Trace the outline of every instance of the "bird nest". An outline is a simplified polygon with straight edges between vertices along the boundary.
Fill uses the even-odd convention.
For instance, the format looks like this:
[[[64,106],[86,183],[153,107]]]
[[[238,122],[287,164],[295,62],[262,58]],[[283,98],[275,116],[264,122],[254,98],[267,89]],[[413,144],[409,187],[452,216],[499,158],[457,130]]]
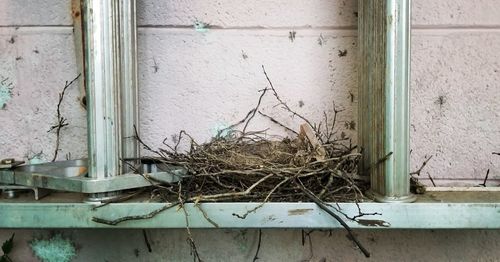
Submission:
[[[355,242],[364,254],[370,256],[367,250],[361,245],[344,220],[348,219],[354,221],[365,215],[378,215],[378,213],[365,214],[359,208],[359,213],[351,218],[331,202],[360,202],[364,200],[363,192],[369,187],[369,177],[358,175],[358,165],[361,155],[357,147],[351,144],[351,140],[343,135],[338,136],[336,130],[337,115],[342,111],[333,105],[333,116],[328,117],[325,111],[322,123],[313,123],[287,105],[278,94],[264,68],[263,70],[270,87],[261,90],[256,106],[241,120],[225,129],[221,130],[209,142],[199,143],[185,131],[181,131],[174,141],[163,140],[163,148],[155,149],[144,143],[136,132],[136,138],[146,151],[150,152],[153,156],[148,158],[160,165],[174,165],[183,167],[188,173],[177,183],[155,185],[151,193],[152,199],[168,203],[164,207],[141,216],[128,216],[113,220],[93,218],[94,222],[115,225],[124,221],[150,218],[163,211],[177,206],[185,212],[188,232],[188,239],[195,255],[199,259],[189,228],[185,203],[195,203],[208,221],[218,227],[197,204],[208,202],[255,202],[260,204],[243,214],[231,214],[242,219],[255,212],[267,202],[314,202],[322,209],[338,221],[349,232],[349,239]],[[275,98],[282,113],[300,120],[303,124],[295,128],[286,126],[276,119],[265,114],[259,110],[262,100],[269,93]],[[268,139],[265,131],[248,131],[249,124],[255,116],[265,117],[271,124],[286,129],[292,136],[277,140]]]
[[[188,172],[180,183],[158,187],[154,194],[164,200],[169,200],[182,198],[186,201],[205,202],[230,201],[253,201],[258,202],[277,201],[298,202],[311,200],[311,195],[324,202],[352,201],[357,202],[363,200],[363,192],[368,186],[368,177],[358,175],[358,164],[361,154],[346,136],[338,137],[335,126],[340,110],[334,107],[331,122],[325,112],[323,122],[314,124],[305,117],[290,108],[281,98],[264,70],[265,75],[270,87],[262,90],[255,108],[251,109],[243,119],[221,131],[207,143],[198,143],[186,131],[181,131],[170,144],[166,138],[163,142],[164,148],[154,149],[148,146],[137,135],[137,138],[144,148],[155,155],[154,160],[160,163],[181,166]],[[264,96],[270,93],[277,100],[280,110],[292,117],[298,118],[304,123],[297,128],[288,127],[277,120],[261,112],[259,107]],[[279,140],[268,140],[265,131],[247,131],[249,124],[256,115],[266,118],[273,124],[284,128],[295,135]],[[188,143],[188,150],[180,150],[180,145]]]

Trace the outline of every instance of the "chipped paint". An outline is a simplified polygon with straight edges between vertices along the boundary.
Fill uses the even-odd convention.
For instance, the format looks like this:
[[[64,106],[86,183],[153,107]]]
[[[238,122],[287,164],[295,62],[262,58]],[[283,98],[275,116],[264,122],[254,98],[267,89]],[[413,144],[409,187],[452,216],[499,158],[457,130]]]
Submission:
[[[382,220],[377,220],[363,219],[360,219],[356,220],[356,222],[361,225],[369,227],[390,227],[390,223]]]
[[[31,247],[34,253],[41,261],[48,262],[67,262],[72,261],[76,254],[76,250],[74,244],[70,240],[63,238],[59,233],[51,238],[46,240],[40,239],[36,239],[31,242]]]
[[[10,78],[2,75],[0,75],[0,109],[4,109],[7,103],[12,97],[12,90],[14,86],[12,81],[10,81]]]
[[[311,211],[313,211],[313,209],[309,208],[307,209],[294,209],[288,210],[288,215],[291,216],[299,215],[303,215]]]

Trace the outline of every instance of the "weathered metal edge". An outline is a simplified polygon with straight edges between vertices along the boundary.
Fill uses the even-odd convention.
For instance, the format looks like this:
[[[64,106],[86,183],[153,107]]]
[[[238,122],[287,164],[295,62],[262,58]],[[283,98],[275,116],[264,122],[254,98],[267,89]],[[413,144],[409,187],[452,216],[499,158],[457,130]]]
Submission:
[[[131,215],[143,215],[166,205],[159,203],[122,203],[112,204],[93,210],[94,205],[87,203],[0,203],[0,228],[185,228],[186,224],[183,211],[176,208],[169,209],[149,219],[122,222],[115,226],[111,226],[91,221],[93,217],[108,219],[114,219]],[[500,229],[500,203],[398,203],[394,204],[382,203],[359,203],[362,211],[367,213],[376,212],[381,214],[363,217],[364,221],[360,223],[352,221],[346,221],[351,228],[364,229],[475,229]],[[341,228],[339,223],[313,203],[267,203],[244,219],[239,218],[233,214],[241,215],[255,207],[259,203],[205,203],[200,206],[211,219],[221,228],[307,228],[330,229]],[[216,228],[203,215],[200,209],[191,204],[186,204],[186,209],[189,215],[189,227],[194,228]],[[358,210],[355,203],[340,203],[343,212],[349,215],[356,215]]]

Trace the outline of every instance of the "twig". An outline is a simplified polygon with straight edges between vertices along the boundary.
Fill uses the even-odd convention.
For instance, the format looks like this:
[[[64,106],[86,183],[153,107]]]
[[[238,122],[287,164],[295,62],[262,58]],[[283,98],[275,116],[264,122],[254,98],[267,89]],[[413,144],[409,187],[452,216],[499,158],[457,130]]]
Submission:
[[[316,128],[309,120],[291,109],[279,96],[276,90],[265,69],[264,65],[262,65],[263,72],[272,90],[275,97],[285,110],[291,113],[292,113],[293,116],[297,116],[298,117],[304,121],[317,133],[318,133]]]
[[[496,155],[500,155],[500,152],[492,152],[492,154]]]
[[[191,252],[195,261],[201,262],[203,261],[200,257],[194,240],[191,233],[189,221],[189,216],[184,206],[184,201],[182,197],[182,185],[180,181],[178,184],[178,197],[179,205],[183,212],[185,217],[186,229],[187,235],[187,241],[189,244],[191,248]]]
[[[486,175],[482,184],[479,184],[479,186],[486,187],[486,183],[488,179],[490,171],[490,169],[488,169],[486,173]]]
[[[253,262],[258,261],[256,260],[261,259],[258,256],[260,250],[262,238],[262,231],[260,228],[258,232],[259,233],[258,236],[258,240],[257,249],[253,259]]]
[[[175,203],[166,204],[166,205],[162,207],[152,211],[149,213],[143,215],[139,215],[125,216],[117,219],[111,220],[95,217],[92,218],[92,221],[103,224],[112,225],[116,225],[122,222],[126,221],[137,220],[148,219],[152,218],[158,214],[162,212],[171,208],[179,205],[179,202],[173,202]]]
[[[152,249],[148,238],[147,233],[145,229],[142,230],[145,243],[150,254],[151,252],[152,254]]]
[[[259,97],[256,107],[250,110],[244,118],[236,123],[229,126],[218,131],[216,138],[220,138],[221,135],[227,130],[231,130],[240,125],[241,124],[245,123],[242,133],[245,134],[247,128],[251,120],[252,120],[259,108],[263,98],[267,92],[268,88],[264,88],[266,89],[260,90],[262,92],[260,96]]]
[[[198,199],[203,200],[217,199],[219,198],[230,197],[246,195],[250,194],[253,189],[261,183],[265,181],[267,179],[274,175],[275,174],[269,174],[253,184],[247,190],[240,192],[230,193],[226,193],[211,195],[203,196],[199,196]]]
[[[267,203],[271,195],[281,186],[286,183],[291,179],[289,178],[285,178],[284,180],[279,183],[269,192],[264,200],[258,205],[250,210],[244,213],[246,214],[241,215],[234,213],[232,215],[237,217],[241,219],[245,219],[249,214],[254,212],[258,209],[262,207],[265,203]]]
[[[356,245],[366,257],[370,257],[370,253],[369,252],[360,242],[354,234],[354,233],[350,227],[344,222],[342,218],[329,209],[326,205],[323,204],[323,202],[308,190],[301,184],[300,183],[296,183],[301,190],[309,197],[309,199],[316,203],[319,207],[330,215],[334,218],[345,228],[348,233],[348,235],[350,238]]]
[[[211,219],[208,215],[202,208],[200,203],[195,203],[195,207],[197,207],[207,221],[212,224],[215,228],[219,228],[219,225]]]
[[[307,236],[309,247],[309,253],[310,253],[308,258],[304,260],[300,261],[302,262],[311,261],[311,260],[314,256],[314,254],[312,240],[311,234],[315,231],[313,230],[307,232],[303,230],[302,231],[302,244],[304,247],[305,243],[305,239]]]
[[[66,120],[68,120],[62,116],[61,111],[61,105],[66,91],[81,75],[82,74],[78,74],[78,76],[69,82],[67,80],[61,93],[59,93],[59,98],[57,106],[57,124],[51,126],[48,132],[55,130],[56,136],[56,143],[54,153],[54,155],[51,161],[52,162],[54,162],[57,158],[60,145],[60,133],[62,128],[69,125]]]
[[[135,192],[124,196],[120,196],[110,199],[102,201],[100,202],[103,203],[92,208],[92,210],[95,210],[104,206],[108,205],[112,203],[122,202],[130,199],[146,191],[146,187]]]
[[[433,179],[429,173],[428,176],[433,186],[436,187],[436,185]]]
[[[367,172],[372,169],[378,166],[378,165],[383,163],[389,159],[389,158],[393,153],[394,152],[389,152],[389,153],[370,166],[365,169],[365,172]]]
[[[286,126],[278,121],[274,118],[261,112],[262,111],[258,111],[259,114],[267,118],[272,122],[282,127],[298,136],[299,134],[299,133],[292,129]]]
[[[326,192],[333,182],[333,181],[335,177],[335,173],[333,172],[331,172],[328,180],[326,185],[323,188],[318,195],[318,199],[319,198],[321,199],[322,197]]]
[[[326,120],[326,113],[324,112],[325,121],[326,137],[326,143],[330,143],[331,139],[331,138],[335,133],[334,128],[335,128],[338,115],[337,114],[345,110],[341,109],[337,109],[336,104],[335,106],[335,101],[332,101],[334,113],[334,116],[332,124],[328,128],[328,124]],[[330,130],[327,129],[330,128]]]
[[[415,175],[420,176],[420,174],[423,169],[427,164],[433,156],[432,155],[426,159],[422,164],[418,170],[416,171],[411,172],[410,175]]]
[[[265,88],[264,90],[263,88],[261,95],[259,97],[258,102],[255,108],[250,111],[253,113],[251,113],[246,122],[242,131],[243,135],[245,133],[246,129],[248,126],[251,120],[255,115],[259,108],[263,98],[266,93],[268,89],[269,88]]]
[[[362,212],[358,202],[356,201],[355,203],[357,207],[358,211],[358,215],[356,215],[352,217],[350,217],[345,214],[343,215],[347,218],[354,221],[357,221],[357,219],[363,217],[363,216],[367,216],[382,215],[382,214],[377,212],[367,213]],[[343,214],[342,211],[341,213]]]

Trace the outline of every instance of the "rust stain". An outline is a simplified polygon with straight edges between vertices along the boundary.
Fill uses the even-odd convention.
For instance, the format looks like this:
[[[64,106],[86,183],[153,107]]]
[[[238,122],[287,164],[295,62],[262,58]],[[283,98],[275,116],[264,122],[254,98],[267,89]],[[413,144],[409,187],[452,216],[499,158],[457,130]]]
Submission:
[[[78,71],[82,73],[82,76],[79,81],[80,90],[80,94],[79,99],[83,108],[86,109],[86,101],[85,78],[84,66],[85,56],[84,51],[85,43],[84,45],[85,39],[83,24],[83,20],[82,7],[83,9],[82,1],[84,0],[71,0],[71,13],[73,21],[73,32],[77,62]]]
[[[387,222],[383,220],[376,220],[364,219],[360,219],[355,221],[357,222],[357,223],[364,226],[375,227],[390,227],[390,223]]]
[[[72,0],[71,9],[71,13],[73,18],[78,20],[81,14],[81,4],[80,0]]]
[[[303,215],[313,210],[312,208],[308,208],[306,209],[294,209],[288,210],[288,215],[291,216],[299,215]]]
[[[72,13],[73,18],[79,18],[80,14],[80,11],[76,10],[73,10]]]
[[[80,176],[86,174],[87,174],[87,167],[79,167],[78,175],[76,176]]]

